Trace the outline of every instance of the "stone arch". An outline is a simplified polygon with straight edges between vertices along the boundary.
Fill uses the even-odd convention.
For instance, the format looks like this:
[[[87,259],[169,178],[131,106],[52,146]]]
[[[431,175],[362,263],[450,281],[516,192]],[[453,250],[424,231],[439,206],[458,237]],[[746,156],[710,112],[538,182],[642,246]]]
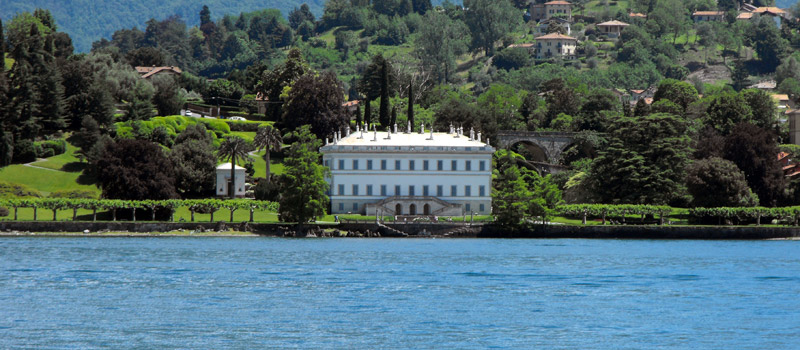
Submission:
[[[402,215],[402,205],[399,203],[395,205],[395,215]]]
[[[426,203],[423,207],[423,215],[430,215],[431,213],[431,209],[430,205]]]
[[[409,207],[409,215],[415,215],[417,214],[416,209],[416,204],[411,203]]]
[[[547,163],[551,160],[546,149],[540,145],[534,142],[527,140],[520,140],[510,145],[509,149],[520,152],[527,160],[536,162]]]

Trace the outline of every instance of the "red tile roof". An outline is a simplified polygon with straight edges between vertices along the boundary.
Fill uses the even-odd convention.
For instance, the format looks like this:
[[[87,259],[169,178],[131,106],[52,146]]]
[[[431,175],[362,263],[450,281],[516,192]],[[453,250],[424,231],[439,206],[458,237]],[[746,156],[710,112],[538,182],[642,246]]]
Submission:
[[[724,15],[724,12],[722,11],[697,11],[692,14],[694,16],[719,16]]]
[[[560,0],[553,0],[555,1],[550,1],[545,3],[545,5],[571,5],[571,3],[566,1]]]
[[[534,38],[537,40],[547,40],[556,39],[569,40],[573,40],[577,41],[577,39],[569,36],[558,33],[552,33],[538,37]]]

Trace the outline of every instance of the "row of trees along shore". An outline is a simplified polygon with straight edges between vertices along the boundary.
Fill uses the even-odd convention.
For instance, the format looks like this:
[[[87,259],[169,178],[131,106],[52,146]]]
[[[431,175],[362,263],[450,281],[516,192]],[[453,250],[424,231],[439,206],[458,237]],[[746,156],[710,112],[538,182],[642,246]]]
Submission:
[[[686,216],[691,223],[706,224],[715,224],[719,225],[728,224],[754,223],[761,226],[763,220],[776,220],[785,224],[796,226],[800,224],[800,206],[792,206],[790,207],[715,207],[711,208],[699,207],[686,210]],[[555,211],[556,215],[581,218],[584,225],[591,219],[601,219],[603,224],[615,221],[621,223],[626,223],[626,217],[635,216],[640,216],[642,221],[646,218],[658,218],[659,224],[664,224],[668,216],[677,209],[667,206],[645,205],[632,205],[624,204],[618,205],[596,204],[573,204],[559,206]]]
[[[77,213],[79,209],[92,210],[92,221],[96,221],[98,209],[112,212],[112,221],[117,221],[117,212],[121,210],[128,210],[132,212],[131,217],[136,220],[136,209],[150,210],[151,220],[156,222],[156,211],[163,210],[169,213],[170,221],[174,221],[174,212],[181,207],[187,207],[191,214],[191,219],[193,223],[195,213],[211,214],[210,221],[214,222],[214,213],[222,209],[230,210],[230,222],[233,222],[233,215],[236,210],[250,210],[250,222],[254,222],[254,211],[278,212],[278,203],[267,201],[235,199],[229,200],[208,199],[182,200],[177,199],[169,200],[142,200],[92,199],[48,198],[8,198],[0,200],[0,205],[13,209],[14,221],[18,220],[18,209],[23,208],[30,208],[34,209],[33,220],[37,220],[38,209],[52,210],[54,222],[57,218],[57,211],[62,210],[73,210],[73,221],[77,220]]]

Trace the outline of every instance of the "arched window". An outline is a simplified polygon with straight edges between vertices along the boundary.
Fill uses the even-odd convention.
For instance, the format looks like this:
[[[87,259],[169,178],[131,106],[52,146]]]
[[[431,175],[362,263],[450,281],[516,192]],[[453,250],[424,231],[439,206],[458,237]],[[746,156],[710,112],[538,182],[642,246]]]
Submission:
[[[398,203],[395,207],[395,215],[402,215],[402,205]]]
[[[423,209],[423,214],[426,215],[430,215],[431,213],[430,209],[430,205],[428,204],[424,204]]]
[[[409,208],[409,214],[412,215],[416,215],[416,206],[415,204],[411,204]]]

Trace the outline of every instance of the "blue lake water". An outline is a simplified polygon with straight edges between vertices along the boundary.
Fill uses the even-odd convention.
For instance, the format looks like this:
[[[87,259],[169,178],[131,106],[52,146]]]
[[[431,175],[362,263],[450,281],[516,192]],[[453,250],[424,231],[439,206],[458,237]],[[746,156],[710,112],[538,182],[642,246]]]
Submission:
[[[800,349],[800,241],[701,241],[402,239],[150,238],[0,238],[0,349],[36,348],[79,349],[109,348],[166,349],[274,348],[343,349],[475,349],[498,348],[531,349]]]

